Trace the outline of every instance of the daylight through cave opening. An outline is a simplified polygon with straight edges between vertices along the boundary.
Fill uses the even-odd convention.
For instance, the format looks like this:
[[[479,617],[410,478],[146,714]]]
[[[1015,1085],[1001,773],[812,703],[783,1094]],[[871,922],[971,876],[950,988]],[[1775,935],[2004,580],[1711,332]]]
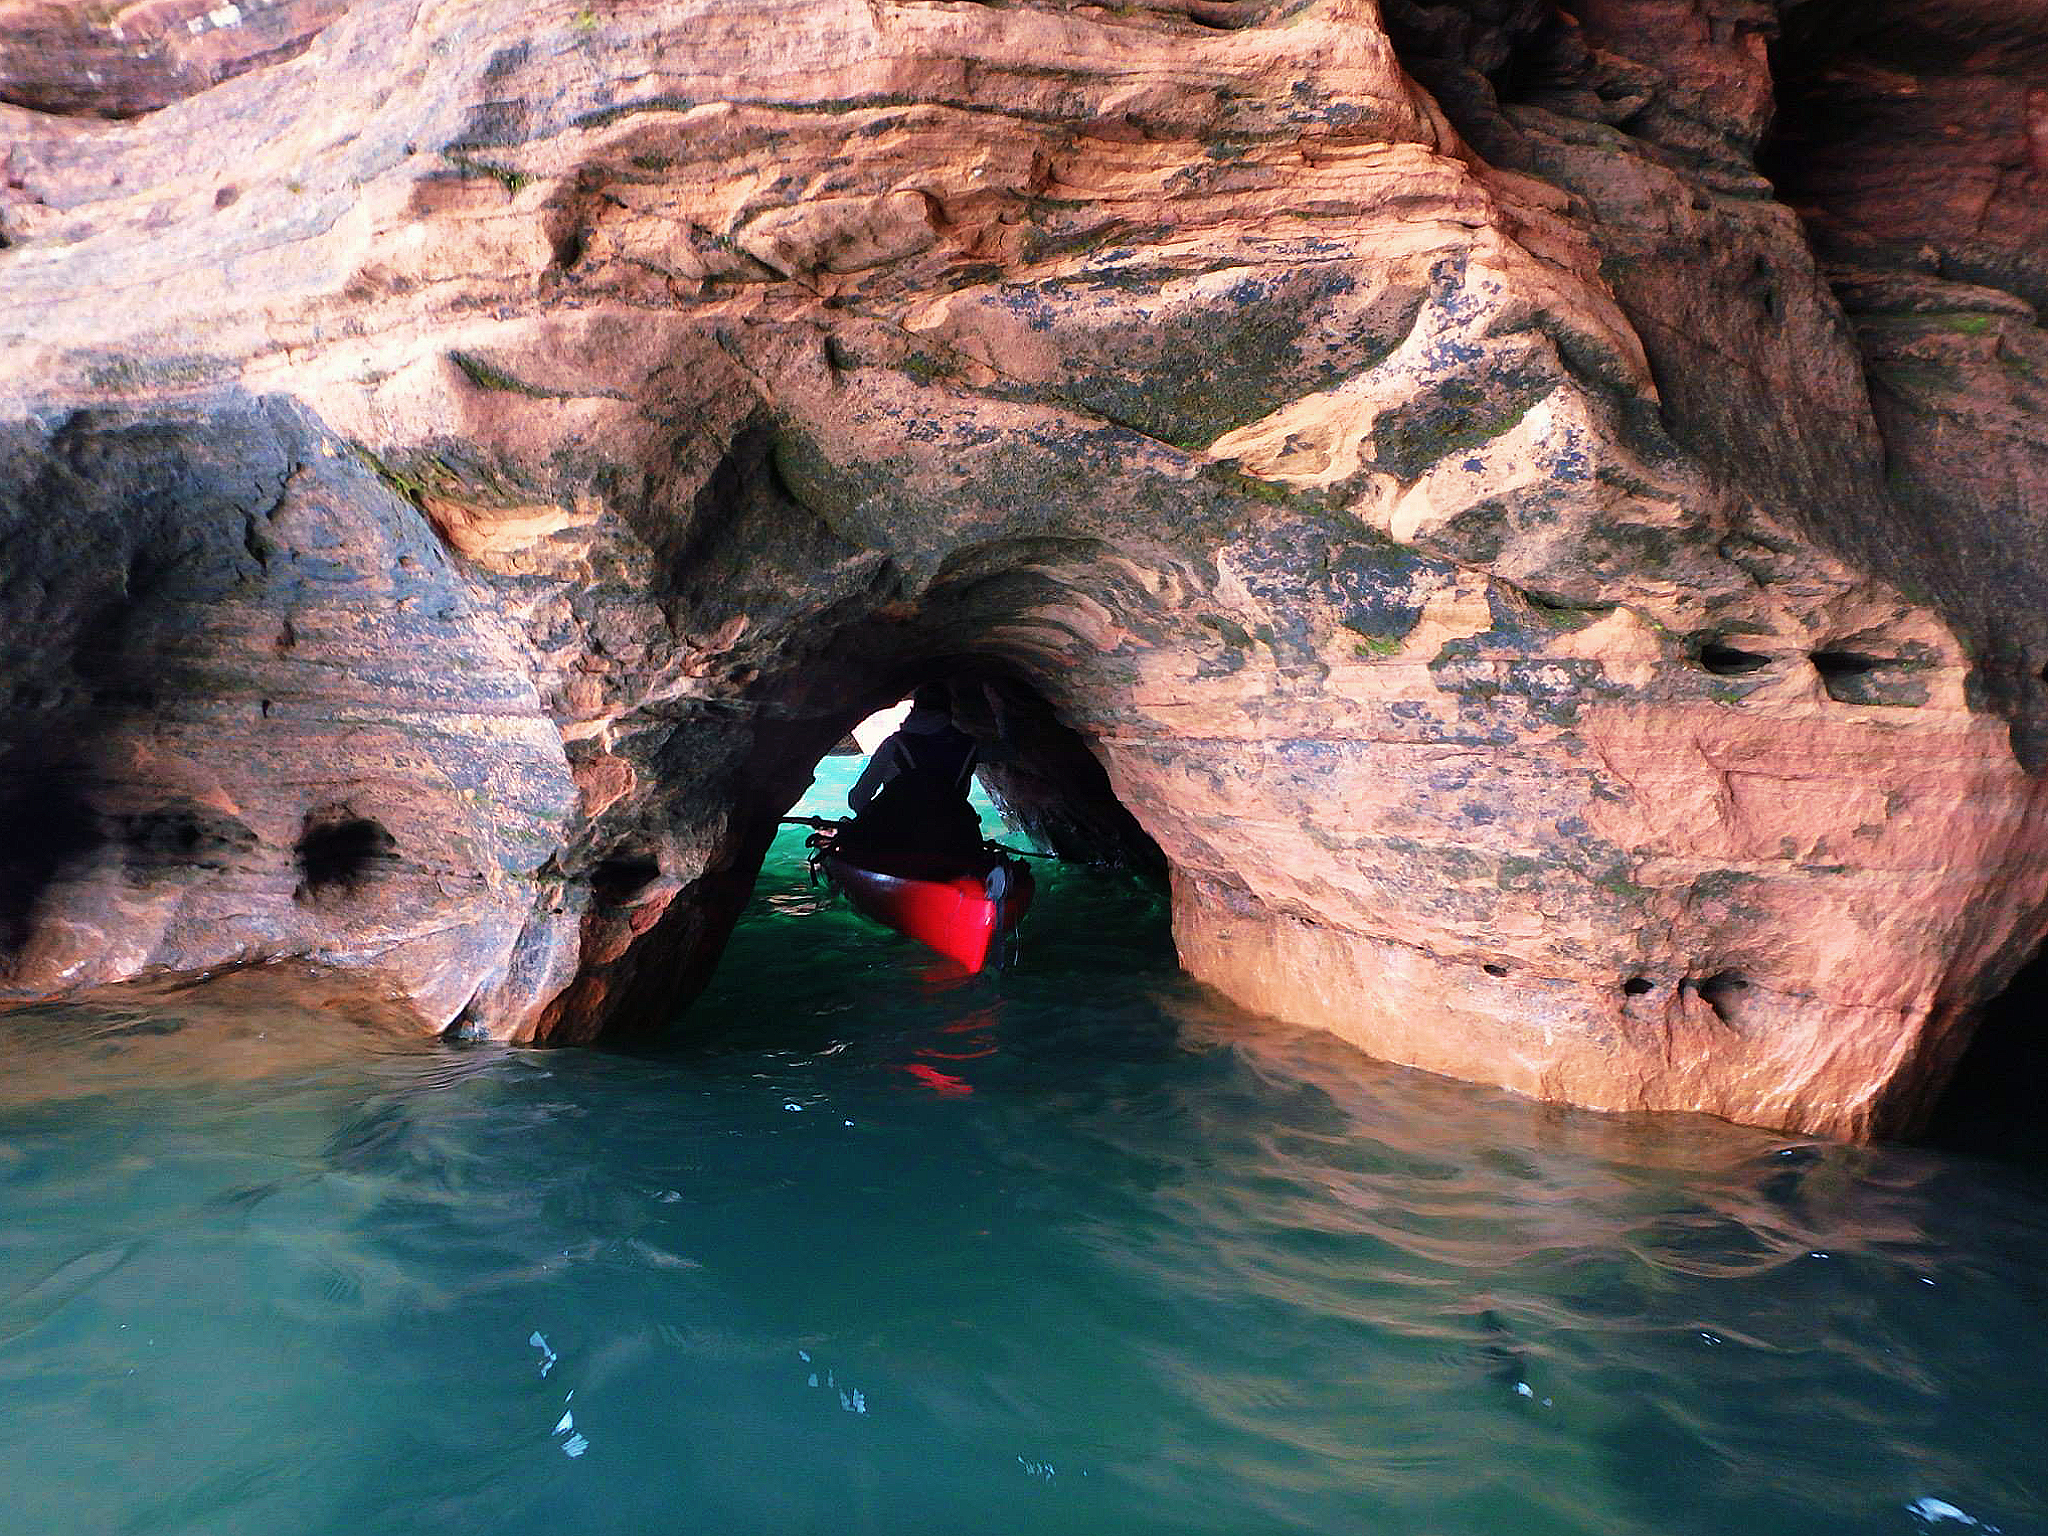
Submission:
[[[857,722],[813,765],[802,795],[788,811],[825,821],[841,821],[851,813],[844,796],[857,774],[902,726],[914,695],[945,694],[954,724],[976,742],[973,776],[997,814],[981,816],[981,837],[1013,847],[1026,846],[1061,863],[1114,869],[1164,891],[1167,861],[1118,795],[1083,735],[1062,721],[1046,697],[1017,672],[980,658],[952,658],[899,670],[876,697],[895,697]],[[850,759],[837,774],[819,775],[817,769],[831,759]],[[774,878],[757,860],[753,887]],[[785,787],[798,781],[792,770],[770,776]],[[1039,900],[1058,900],[1041,885]],[[685,1012],[679,1026],[686,1034],[692,1027]]]

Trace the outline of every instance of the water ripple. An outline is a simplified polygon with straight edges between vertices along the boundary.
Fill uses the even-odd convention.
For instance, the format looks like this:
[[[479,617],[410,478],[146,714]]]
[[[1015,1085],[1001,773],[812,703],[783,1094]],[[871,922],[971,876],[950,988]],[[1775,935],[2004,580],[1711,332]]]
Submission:
[[[2037,1171],[1912,1150],[1840,1148],[1693,1119],[1588,1116],[1362,1061],[1337,1042],[1244,1017],[1174,973],[1156,900],[1106,876],[1049,874],[1023,969],[966,981],[818,899],[785,848],[703,1007],[659,1050],[546,1054],[422,1042],[370,1006],[257,977],[224,990],[172,989],[17,1019],[0,1121],[0,1438],[19,1528],[236,1532],[585,1531],[1301,1532],[2016,1533],[2048,1529],[2038,1427],[2048,1392],[2048,1194]],[[972,1091],[932,1092],[917,1065]]]

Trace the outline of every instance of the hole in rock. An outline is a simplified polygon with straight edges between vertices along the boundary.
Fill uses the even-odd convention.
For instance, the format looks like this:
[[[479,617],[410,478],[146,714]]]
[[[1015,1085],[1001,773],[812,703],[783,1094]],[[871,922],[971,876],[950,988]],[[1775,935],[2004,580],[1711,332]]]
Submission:
[[[1488,155],[1502,152],[1503,104],[1568,105],[1587,89],[1586,50],[1576,26],[1560,7],[1545,4],[1499,3],[1453,7],[1416,0],[1388,0],[1381,12],[1383,25],[1405,70],[1429,90],[1462,134]]]
[[[378,821],[344,812],[317,812],[309,818],[295,849],[304,892],[312,897],[351,892],[396,865],[396,840]]]
[[[1849,651],[1817,651],[1812,654],[1810,659],[1816,670],[1826,679],[1864,676],[1889,664],[1885,659]]]
[[[130,878],[147,879],[165,873],[188,869],[228,869],[256,848],[258,840],[254,832],[240,821],[194,802],[168,804],[145,813],[115,818]]]
[[[909,719],[908,696],[936,684],[948,693],[950,720],[976,744],[978,759],[964,790],[980,821],[979,838],[1052,857],[1030,863],[1035,892],[1016,938],[1027,985],[1059,975],[1059,954],[1085,950],[1093,967],[1114,952],[1113,970],[1131,976],[1173,961],[1161,900],[1166,859],[1113,789],[1087,738],[1065,723],[1041,693],[1013,671],[972,663],[926,664],[891,667],[880,684],[839,681],[832,691],[846,706],[826,707],[755,760],[748,777],[764,819],[783,813],[840,822],[853,814],[847,798],[880,757],[885,764],[932,725]],[[794,987],[811,997],[853,980],[866,991],[903,985],[996,987],[977,995],[998,1009],[1000,959],[993,954],[978,980],[925,944],[897,935],[848,891],[834,895],[810,883],[804,871],[806,827],[797,825],[763,838],[759,875],[733,892],[735,925],[698,1018],[750,1027],[774,988]],[[851,736],[862,751],[855,757],[834,750]],[[857,981],[876,966],[890,979]],[[977,844],[971,829],[963,832],[970,854]],[[933,1050],[963,1048],[940,1041]]]
[[[1697,653],[1698,662],[1708,672],[1718,675],[1740,675],[1753,672],[1769,664],[1771,657],[1765,654],[1745,650],[1717,641],[1709,641],[1701,644]]]
[[[1809,658],[1813,669],[1821,675],[1821,688],[1840,705],[1902,705],[1923,700],[1926,692],[1902,692],[1892,668],[1897,668],[1893,658],[1865,654],[1860,651],[1816,651]]]
[[[640,894],[660,876],[660,866],[653,854],[641,853],[617,853],[602,861],[593,872],[591,879],[593,893],[599,901],[614,905],[624,904]]]
[[[1779,309],[1775,276],[1769,263],[1765,258],[1758,256],[1755,261],[1753,271],[1747,289],[1758,301],[1765,317],[1774,319],[1778,317]]]
[[[19,773],[12,785],[0,793],[0,953],[13,953],[27,940],[37,905],[45,889],[71,865],[84,861],[106,842],[106,829],[75,787],[76,774],[64,764],[42,764],[30,771]]]
[[[1592,600],[1574,600],[1525,586],[1523,595],[1533,608],[1542,613],[1564,619],[1586,620],[1612,613],[1618,605],[1611,602]]]
[[[1496,977],[1504,977],[1509,973],[1506,966],[1494,963],[1487,963],[1482,966],[1483,972]]]
[[[969,662],[912,671],[913,684],[886,687],[841,728],[829,729],[825,751],[810,742],[804,752],[809,769],[796,783],[817,779],[826,761],[841,760],[835,773],[852,781],[910,715],[912,694],[934,684],[950,699],[952,719],[975,743],[974,779],[1003,826],[983,812],[984,834],[995,839],[1013,831],[1062,861],[1121,868],[1163,882],[1167,864],[1158,847],[1116,795],[1104,768],[1082,735],[1064,723],[1036,688],[1014,675]],[[837,818],[852,814],[842,789],[823,802],[815,789],[806,802],[820,815]],[[779,768],[769,777],[790,778],[789,768]]]
[[[1886,695],[1892,691],[1883,686],[1887,679],[1876,675],[1895,665],[1890,659],[1847,650],[1823,650],[1811,653],[1810,660],[1821,679],[1824,690],[1832,700],[1851,703],[1901,702]]]
[[[1700,999],[1706,1003],[1723,1022],[1734,1023],[1733,1014],[1738,998],[1749,986],[1747,979],[1737,972],[1727,969],[1698,982],[1695,989]]]
[[[1639,976],[1626,979],[1622,985],[1622,991],[1629,996],[1638,996],[1646,994],[1654,989],[1654,984],[1649,979]]]
[[[2048,1116],[2042,1113],[2042,1094],[2048,1082],[2048,948],[2044,948],[1984,1008],[1968,1043],[1928,1116],[1923,1139],[1932,1144],[1965,1152],[2013,1157],[2037,1165],[2048,1163]]]

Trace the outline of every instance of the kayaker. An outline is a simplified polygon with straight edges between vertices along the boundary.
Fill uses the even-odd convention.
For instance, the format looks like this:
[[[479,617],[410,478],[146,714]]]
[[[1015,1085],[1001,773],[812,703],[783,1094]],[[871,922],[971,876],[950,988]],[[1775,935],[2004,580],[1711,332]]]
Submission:
[[[911,710],[898,729],[878,747],[847,797],[856,817],[839,836],[842,848],[968,856],[981,853],[981,821],[967,800],[980,751],[975,739],[954,724],[950,689],[943,682],[921,686],[913,696]]]

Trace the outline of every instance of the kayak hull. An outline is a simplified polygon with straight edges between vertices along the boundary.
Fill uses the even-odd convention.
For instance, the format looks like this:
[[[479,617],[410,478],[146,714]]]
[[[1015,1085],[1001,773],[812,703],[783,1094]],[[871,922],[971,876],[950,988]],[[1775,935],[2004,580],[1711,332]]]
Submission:
[[[842,855],[827,853],[820,864],[859,912],[956,961],[971,973],[982,971],[999,937],[1015,929],[1028,909],[1036,888],[1030,870],[1019,861],[1003,861],[1008,884],[1001,898],[990,898],[984,874],[952,872],[938,868],[890,871],[855,862]]]

